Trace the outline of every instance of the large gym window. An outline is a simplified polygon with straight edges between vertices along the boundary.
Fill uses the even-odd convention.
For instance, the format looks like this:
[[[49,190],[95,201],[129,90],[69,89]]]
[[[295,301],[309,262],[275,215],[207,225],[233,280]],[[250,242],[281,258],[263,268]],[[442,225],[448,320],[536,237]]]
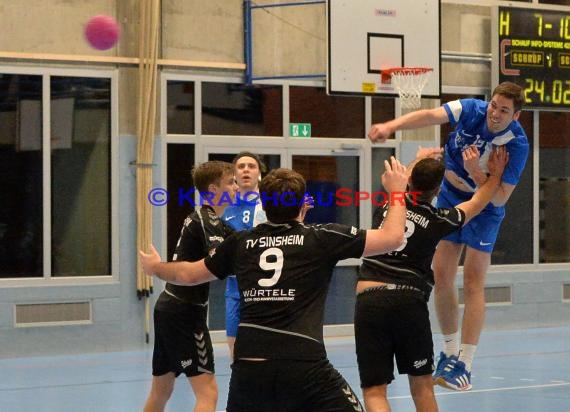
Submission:
[[[283,132],[282,101],[282,86],[248,86],[240,84],[228,83],[202,82],[202,135],[269,136],[281,136]]]
[[[354,138],[361,139],[365,138],[365,105],[363,97],[343,96],[328,96],[324,87],[315,87],[292,86],[290,90],[290,123],[307,123],[311,125],[311,137]]]
[[[43,272],[43,231],[42,208],[43,199],[42,182],[42,124],[41,120],[42,106],[42,77],[37,75],[19,75],[3,74],[0,78],[0,125],[0,170],[0,174],[3,178],[3,200],[0,204],[0,276],[4,278],[9,277],[40,277]]]
[[[4,201],[0,203],[0,278],[84,276],[111,276],[111,78],[101,78],[18,74],[3,74],[0,78],[0,123],[9,126],[0,128],[0,172],[4,180]]]
[[[359,211],[360,195],[358,194],[359,188],[359,156],[341,155],[316,156],[296,154],[292,156],[292,168],[299,173],[306,179],[307,191],[314,199],[315,207],[308,212],[305,218],[306,223],[326,223],[333,222],[360,227]]]

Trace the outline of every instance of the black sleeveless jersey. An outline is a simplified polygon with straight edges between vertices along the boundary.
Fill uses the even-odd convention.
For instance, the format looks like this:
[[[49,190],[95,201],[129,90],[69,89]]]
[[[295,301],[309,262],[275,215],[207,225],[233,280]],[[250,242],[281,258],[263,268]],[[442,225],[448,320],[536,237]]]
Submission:
[[[403,244],[395,251],[381,255],[371,256],[364,258],[359,275],[359,280],[369,280],[387,283],[413,286],[422,290],[428,298],[434,284],[434,276],[431,267],[432,259],[438,242],[444,237],[452,232],[461,228],[465,219],[465,215],[463,211],[457,208],[435,208],[431,204],[423,202],[413,202],[409,195],[406,195],[406,203],[407,209],[405,239]],[[373,219],[373,228],[380,227],[386,214],[387,207],[380,207],[375,211]]]
[[[205,262],[209,270],[220,279],[232,274],[236,274],[241,302],[241,320],[238,330],[235,349],[237,358],[295,359],[321,359],[326,357],[323,341],[323,330],[325,300],[334,267],[341,259],[361,257],[365,247],[366,231],[349,226],[336,224],[308,225],[297,222],[291,222],[284,224],[264,223],[249,231],[235,233],[226,239]]]
[[[233,230],[223,223],[223,221],[217,216],[212,208],[208,206],[204,206],[189,215],[185,220],[181,232],[173,257],[173,261],[186,261],[195,262],[207,256],[209,252],[222,242]],[[209,283],[193,286],[183,286],[167,283],[165,286],[165,294],[176,301],[200,305],[204,305],[208,302],[209,290]]]

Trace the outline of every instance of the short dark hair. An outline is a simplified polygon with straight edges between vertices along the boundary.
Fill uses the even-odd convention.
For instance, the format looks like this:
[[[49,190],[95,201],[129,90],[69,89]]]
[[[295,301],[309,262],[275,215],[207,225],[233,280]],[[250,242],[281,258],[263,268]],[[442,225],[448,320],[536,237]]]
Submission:
[[[259,170],[263,175],[266,171],[266,167],[264,163],[258,155],[254,153],[247,151],[242,151],[235,156],[232,162],[234,168],[240,158],[245,157],[250,157],[254,159],[258,165]]]
[[[262,179],[259,187],[262,198],[263,207],[270,222],[277,223],[282,223],[296,219],[299,215],[305,194],[306,190],[306,182],[302,175],[291,169],[279,168],[273,170]]]
[[[424,158],[415,164],[412,169],[410,187],[411,191],[417,191],[421,192],[420,198],[430,200],[437,192],[441,184],[445,171],[445,166],[441,160],[430,158]]]
[[[197,165],[192,170],[192,176],[194,184],[198,191],[202,194],[208,191],[208,187],[211,183],[219,186],[222,178],[225,175],[234,173],[234,166],[230,163],[222,161],[208,161]]]
[[[522,87],[512,82],[505,81],[496,86],[492,93],[492,97],[498,94],[503,96],[509,99],[513,100],[514,111],[516,112],[521,110],[525,100],[523,89]]]

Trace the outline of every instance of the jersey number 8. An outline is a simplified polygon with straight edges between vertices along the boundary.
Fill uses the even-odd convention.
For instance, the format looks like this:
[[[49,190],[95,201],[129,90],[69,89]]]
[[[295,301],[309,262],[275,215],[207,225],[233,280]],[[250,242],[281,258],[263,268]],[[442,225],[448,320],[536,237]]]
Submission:
[[[407,220],[406,221],[404,237],[404,240],[400,246],[394,251],[401,251],[405,248],[407,244],[408,238],[412,236],[415,231],[415,224],[413,221]]]

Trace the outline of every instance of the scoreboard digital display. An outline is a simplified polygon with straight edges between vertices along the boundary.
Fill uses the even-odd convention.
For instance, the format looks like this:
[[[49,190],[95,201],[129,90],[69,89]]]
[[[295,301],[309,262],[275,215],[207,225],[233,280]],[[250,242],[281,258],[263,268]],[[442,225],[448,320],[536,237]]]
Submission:
[[[531,9],[508,7],[498,7],[496,26],[498,37],[499,82],[510,81],[517,83],[524,88],[525,101],[525,108],[536,109],[570,109],[570,12],[565,12],[553,10]]]

